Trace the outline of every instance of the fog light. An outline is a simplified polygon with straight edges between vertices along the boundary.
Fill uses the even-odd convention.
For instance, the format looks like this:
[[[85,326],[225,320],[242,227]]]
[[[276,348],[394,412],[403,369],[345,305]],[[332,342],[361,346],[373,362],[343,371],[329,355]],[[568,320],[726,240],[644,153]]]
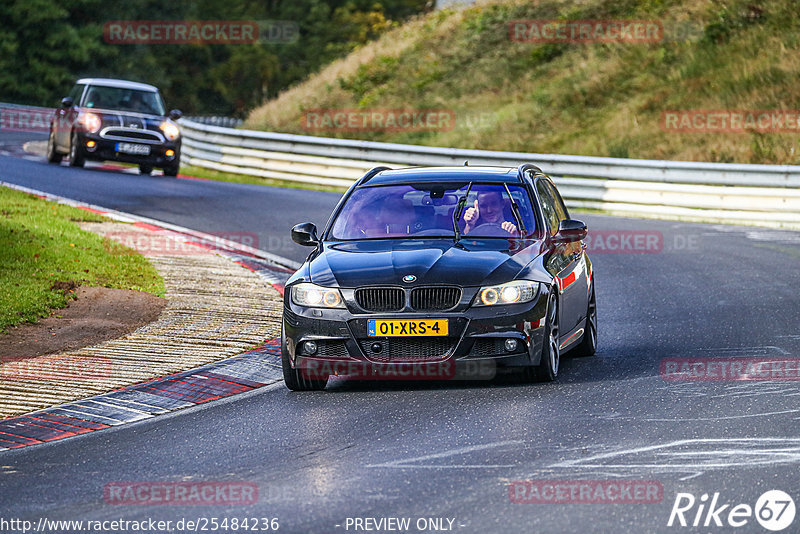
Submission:
[[[518,344],[517,340],[512,338],[507,338],[509,339],[506,339],[504,344],[506,352],[512,352],[516,351]]]
[[[96,148],[96,142],[92,140],[87,140],[85,144],[87,149],[90,151],[94,151]]]
[[[306,341],[303,345],[303,352],[306,354],[310,354],[312,355],[316,353],[318,348],[316,342],[312,341]]]
[[[170,159],[172,159],[175,155],[175,151],[171,149],[169,149],[165,151],[165,156]]]
[[[383,347],[381,343],[377,342],[376,342],[372,344],[371,347],[372,352],[376,353],[380,353],[381,352]]]

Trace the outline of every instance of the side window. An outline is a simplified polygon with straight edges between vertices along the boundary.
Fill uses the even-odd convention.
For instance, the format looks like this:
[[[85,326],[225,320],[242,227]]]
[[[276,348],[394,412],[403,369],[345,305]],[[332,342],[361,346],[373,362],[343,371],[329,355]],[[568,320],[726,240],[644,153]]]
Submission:
[[[85,85],[79,84],[73,87],[68,96],[72,98],[75,105],[80,105],[80,98],[82,95]]]
[[[550,190],[546,187],[546,183],[542,180],[537,182],[537,190],[540,200],[545,220],[546,225],[551,235],[553,235],[558,231],[559,217],[556,210],[554,199]]]
[[[564,220],[569,218],[568,211],[558,191],[552,184],[548,182],[546,186],[551,193],[559,220]]]

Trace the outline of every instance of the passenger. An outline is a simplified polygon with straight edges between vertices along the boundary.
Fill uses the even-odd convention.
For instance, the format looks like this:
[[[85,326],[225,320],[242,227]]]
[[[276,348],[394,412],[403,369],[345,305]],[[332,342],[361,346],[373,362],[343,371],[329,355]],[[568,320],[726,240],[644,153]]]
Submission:
[[[408,235],[413,231],[416,220],[415,214],[412,202],[406,199],[400,199],[393,201],[387,201],[382,203],[375,217],[368,225],[364,232],[369,237],[378,237],[385,236],[396,237]]]
[[[128,104],[129,109],[141,113],[154,114],[153,110],[142,94],[139,92],[135,92],[131,94]]]
[[[92,90],[87,97],[86,104],[87,107],[94,108],[102,107],[103,103],[102,104],[102,99],[100,95],[96,90]]]
[[[473,207],[468,208],[464,214],[465,226],[463,232],[466,235],[481,225],[490,224],[496,225],[510,234],[517,233],[517,226],[512,222],[505,220],[506,216],[505,214],[508,201],[504,199],[499,191],[483,191],[478,193],[478,195]]]

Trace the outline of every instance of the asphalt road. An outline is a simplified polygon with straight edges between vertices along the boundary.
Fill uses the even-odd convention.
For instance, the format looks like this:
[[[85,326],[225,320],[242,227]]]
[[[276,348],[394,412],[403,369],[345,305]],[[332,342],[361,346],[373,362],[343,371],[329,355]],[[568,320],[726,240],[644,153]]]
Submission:
[[[304,260],[309,250],[295,244],[290,238],[290,229],[294,224],[309,221],[323,227],[333,207],[341,196],[337,193],[315,192],[299,189],[282,188],[192,179],[178,179],[161,176],[147,176],[98,169],[99,164],[90,161],[84,170],[67,167],[66,161],[59,166],[45,164],[44,159],[30,156],[25,160],[21,148],[22,141],[33,139],[46,140],[46,136],[20,133],[5,133],[0,136],[0,154],[5,153],[11,157],[3,157],[0,169],[0,179],[74,199],[155,219],[245,242],[260,248],[299,262]]]
[[[709,358],[737,361],[754,357],[797,358],[800,354],[800,232],[579,215],[609,247],[617,236],[660,235],[657,249],[604,253],[596,241],[589,249],[596,271],[600,345],[596,357],[564,360],[557,383],[525,384],[505,374],[487,383],[368,383],[337,378],[324,392],[292,393],[282,387],[264,389],[134,424],[0,455],[0,518],[85,520],[173,520],[207,518],[278,518],[281,532],[358,532],[354,518],[411,518],[409,532],[432,531],[420,518],[440,518],[456,532],[768,532],[751,516],[740,529],[727,524],[729,511],[740,502],[752,506],[766,490],[786,491],[800,506],[800,382],[787,380],[729,381],[667,381],[659,373],[664,359]],[[6,136],[8,156],[0,156],[1,180],[206,231],[257,233],[262,249],[301,261],[306,251],[283,239],[292,223],[308,220],[323,224],[338,195],[214,182],[145,177],[115,172],[72,169],[21,159]],[[234,481],[256,484],[259,492],[257,504],[198,506],[108,504],[103,497],[106,484],[121,482]],[[509,482],[524,481],[648,481],[664,490],[661,502],[524,504],[510,502]],[[694,522],[703,493],[729,506],[720,514],[721,528],[703,512],[696,529],[667,526],[678,493],[692,494],[698,501],[684,516]],[[785,532],[800,531],[800,517]]]

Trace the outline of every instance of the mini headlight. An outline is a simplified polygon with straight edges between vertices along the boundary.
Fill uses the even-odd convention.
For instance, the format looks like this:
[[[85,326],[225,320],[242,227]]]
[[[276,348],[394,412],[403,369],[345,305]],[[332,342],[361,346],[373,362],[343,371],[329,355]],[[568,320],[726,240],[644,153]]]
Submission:
[[[530,302],[535,298],[538,291],[539,282],[522,280],[518,280],[499,285],[482,287],[479,292],[478,297],[475,303],[476,306],[487,306]]]
[[[97,115],[93,113],[88,112],[83,115],[81,119],[82,124],[84,128],[87,132],[94,133],[98,131],[101,127],[102,123],[101,118]]]
[[[165,138],[171,141],[177,139],[180,134],[179,128],[174,124],[170,122],[165,121],[158,127],[163,131]]]
[[[296,304],[307,307],[330,308],[343,308],[345,307],[340,293],[338,289],[324,287],[311,283],[301,283],[292,287],[291,294],[292,301]]]

